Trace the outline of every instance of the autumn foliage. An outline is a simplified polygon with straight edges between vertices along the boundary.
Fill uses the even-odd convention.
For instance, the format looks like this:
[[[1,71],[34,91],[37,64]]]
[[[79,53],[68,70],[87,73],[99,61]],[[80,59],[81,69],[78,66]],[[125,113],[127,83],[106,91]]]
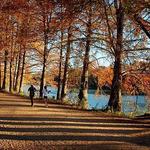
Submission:
[[[21,92],[25,84],[35,84],[40,87],[40,95],[42,98],[42,92],[44,84],[49,84],[58,88],[57,99],[64,101],[68,89],[73,88],[79,88],[79,101],[80,105],[86,104],[88,96],[88,86],[101,87],[107,83],[111,88],[110,105],[120,111],[121,94],[150,94],[150,84],[149,67],[148,63],[149,59],[149,43],[150,35],[149,31],[150,27],[149,18],[149,2],[146,0],[114,0],[116,1],[108,0],[107,1],[101,0],[97,1],[91,0],[73,0],[69,1],[65,0],[12,0],[2,0],[0,3],[0,88],[5,90],[9,87],[9,91]]]

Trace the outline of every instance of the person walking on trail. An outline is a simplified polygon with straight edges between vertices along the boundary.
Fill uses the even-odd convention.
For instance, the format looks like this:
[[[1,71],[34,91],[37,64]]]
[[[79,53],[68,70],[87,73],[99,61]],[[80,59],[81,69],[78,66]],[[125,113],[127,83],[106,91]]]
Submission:
[[[31,102],[31,106],[33,106],[33,99],[35,94],[36,88],[32,85],[31,85],[28,90],[30,93],[29,94]]]
[[[44,100],[46,107],[48,107],[48,102],[47,101],[48,97],[48,93],[51,91],[48,91],[47,86],[44,86],[43,90],[43,94]]]

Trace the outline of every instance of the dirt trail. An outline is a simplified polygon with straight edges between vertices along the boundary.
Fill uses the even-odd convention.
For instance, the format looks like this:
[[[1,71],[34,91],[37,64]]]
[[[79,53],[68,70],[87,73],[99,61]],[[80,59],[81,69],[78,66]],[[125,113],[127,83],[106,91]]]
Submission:
[[[6,149],[21,150],[54,150],[61,149],[70,150],[75,149],[80,150],[110,150],[114,149],[115,150],[119,149],[122,150],[126,149],[131,150],[135,149],[136,150],[150,150],[150,126],[149,121],[145,122],[143,121],[132,120],[125,118],[113,117],[104,115],[99,113],[84,111],[75,110],[65,106],[54,104],[49,104],[49,108],[45,107],[44,103],[40,103],[36,102],[33,108],[30,105],[30,101],[26,99],[16,96],[9,95],[4,93],[0,93],[0,150]]]

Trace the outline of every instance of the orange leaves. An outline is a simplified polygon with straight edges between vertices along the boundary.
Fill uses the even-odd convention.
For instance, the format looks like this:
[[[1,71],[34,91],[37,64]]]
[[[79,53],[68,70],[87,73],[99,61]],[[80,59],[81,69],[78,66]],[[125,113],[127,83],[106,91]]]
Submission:
[[[150,94],[150,75],[149,75],[145,73],[145,74],[138,73],[136,74],[130,74],[127,76],[126,77],[123,83],[123,88],[125,92],[126,90],[126,93],[131,94],[140,94],[140,92],[142,93],[144,92],[146,94]]]
[[[142,78],[143,80],[143,89],[150,97],[150,74],[144,74]]]
[[[98,77],[98,84],[101,86],[105,85],[106,82],[110,84],[111,84],[111,83],[113,76],[113,72],[112,68],[108,67],[101,67],[103,68],[96,69],[92,71],[94,75]]]
[[[134,32],[134,35],[137,36],[141,33],[140,31],[142,30],[140,28],[136,28]]]
[[[144,94],[150,95],[150,75],[147,71],[143,72],[137,70],[142,68],[141,64],[133,64],[127,67],[129,68],[126,71],[128,70],[129,72],[123,77],[123,81],[122,86],[123,93],[129,94],[133,94],[133,95],[137,94],[141,94],[146,93]],[[96,76],[98,79],[98,84],[101,86],[105,85],[107,82],[110,86],[112,81],[113,75],[113,69],[110,67],[102,67],[100,68],[94,69],[90,72],[92,72],[92,75]]]
[[[150,94],[150,75],[148,69],[149,71],[149,64],[145,62],[141,62],[143,61],[140,62],[136,62],[129,66],[128,67],[127,69],[128,71],[126,75],[126,76],[123,77],[123,87],[124,91],[125,91],[129,94],[137,94],[141,93]]]
[[[21,5],[25,4],[27,0],[13,0],[13,3],[16,5]]]

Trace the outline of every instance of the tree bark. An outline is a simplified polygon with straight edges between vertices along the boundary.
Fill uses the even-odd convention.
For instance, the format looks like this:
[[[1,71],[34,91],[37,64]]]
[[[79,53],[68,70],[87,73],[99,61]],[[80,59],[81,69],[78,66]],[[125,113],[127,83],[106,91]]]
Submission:
[[[142,29],[149,39],[150,39],[150,31],[146,29],[146,28],[142,22],[141,20],[143,19],[137,16],[138,15],[134,15],[134,19],[140,27]]]
[[[121,111],[122,96],[121,95],[122,79],[122,55],[123,39],[123,29],[124,13],[124,9],[123,9],[121,1],[119,1],[115,0],[116,4],[116,9],[117,25],[117,38],[115,51],[115,55],[114,70],[114,74],[112,82],[111,92],[109,101],[108,105],[112,111]]]
[[[15,61],[14,67],[13,80],[13,91],[15,88],[15,84],[17,71],[17,64],[18,60],[18,56],[17,54]]]
[[[13,32],[12,30],[11,39],[11,47],[10,58],[10,62],[9,75],[10,73],[9,78],[9,92],[12,92],[12,70],[13,56],[13,48],[14,44],[13,46],[14,42],[13,36]]]
[[[2,75],[1,64],[1,60],[0,63],[0,91],[2,87],[1,88],[2,80]]]
[[[9,92],[12,92],[12,58],[10,61],[10,69],[9,72],[10,70],[9,74],[10,72],[9,83]]]
[[[7,70],[7,66],[8,56],[8,52],[9,51],[5,50],[5,54],[4,67],[4,75],[2,89],[6,90],[4,89],[6,89],[6,84]]]
[[[67,88],[68,74],[68,66],[70,57],[71,49],[71,35],[72,37],[71,32],[71,25],[68,29],[68,34],[67,45],[66,58],[65,62],[64,71],[62,83],[61,98],[62,103],[64,100],[65,100],[67,92]]]
[[[43,94],[43,90],[45,77],[46,63],[46,55],[44,53],[43,64],[42,73],[41,77],[40,88],[40,96],[41,98]]]
[[[21,62],[22,48],[20,44],[20,49],[19,54],[18,63],[16,75],[14,89],[14,91],[17,91],[19,79],[20,73],[20,68]]]
[[[60,55],[59,66],[59,70],[58,83],[57,97],[57,100],[61,99],[60,98],[61,82],[62,70],[62,58],[63,46],[62,41],[63,43],[63,33],[61,30],[61,42]]]
[[[90,40],[88,39],[86,43],[86,49],[84,59],[83,65],[83,69],[82,73],[81,80],[80,88],[78,98],[79,96],[80,102],[79,100],[79,105],[83,107],[81,108],[87,108],[88,106],[88,76],[89,60],[90,44]]]
[[[22,85],[24,74],[25,62],[26,52],[25,45],[24,48],[23,56],[22,60],[23,58],[22,63],[22,67],[20,80],[19,91],[20,94],[22,86]]]
[[[91,27],[91,10],[90,8],[88,16],[87,31],[86,46],[84,58],[83,65],[82,73],[81,77],[81,81],[79,93],[78,98],[79,96],[79,104],[82,108],[87,109],[88,107],[88,78],[89,62],[89,55],[90,51],[91,35],[92,34]]]
[[[47,60],[48,50],[47,48],[48,44],[48,24],[47,23],[49,22],[46,21],[48,16],[45,16],[45,13],[43,17],[44,32],[44,50],[43,61],[43,65],[41,78],[40,87],[40,95],[41,99],[43,95],[43,91],[45,76],[46,64]]]

